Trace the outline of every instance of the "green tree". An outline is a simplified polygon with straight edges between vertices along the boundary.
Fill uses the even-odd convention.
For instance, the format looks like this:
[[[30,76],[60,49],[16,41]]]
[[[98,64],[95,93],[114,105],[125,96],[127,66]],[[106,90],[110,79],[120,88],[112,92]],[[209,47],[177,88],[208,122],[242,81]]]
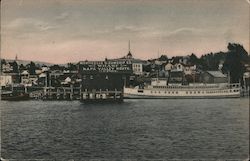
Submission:
[[[198,65],[200,62],[198,57],[193,53],[192,53],[189,58],[190,65],[191,64],[193,64]]]
[[[230,73],[230,79],[232,83],[237,83],[240,79],[241,84],[243,80],[242,79],[244,71],[245,73],[245,68],[244,64],[247,63],[248,58],[248,54],[245,49],[244,49],[242,45],[238,44],[233,44],[229,43],[227,49],[228,47],[228,50],[224,64],[222,69],[224,73]]]
[[[32,60],[29,65],[28,63],[28,70],[31,75],[35,75],[36,74],[35,69],[36,71],[36,65]]]
[[[16,61],[15,61],[12,63],[13,73],[18,73],[19,71],[18,65]]]
[[[168,59],[167,55],[162,55],[157,59],[160,61],[168,61]]]

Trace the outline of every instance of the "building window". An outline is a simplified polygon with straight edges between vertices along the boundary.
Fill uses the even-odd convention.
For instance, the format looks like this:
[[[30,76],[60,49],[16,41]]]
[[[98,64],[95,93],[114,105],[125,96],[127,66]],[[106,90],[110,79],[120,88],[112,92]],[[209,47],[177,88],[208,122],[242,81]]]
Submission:
[[[93,75],[90,75],[90,79],[93,79]]]
[[[108,75],[106,75],[105,78],[107,81],[109,79]]]

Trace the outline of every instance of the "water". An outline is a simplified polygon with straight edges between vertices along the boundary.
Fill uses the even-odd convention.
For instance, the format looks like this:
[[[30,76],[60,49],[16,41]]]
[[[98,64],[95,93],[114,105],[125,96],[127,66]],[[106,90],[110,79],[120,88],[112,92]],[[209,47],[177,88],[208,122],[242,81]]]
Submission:
[[[122,104],[99,104],[86,105],[76,101],[38,101],[8,102],[4,101],[0,102],[1,110],[1,157],[11,159],[37,159],[66,160],[73,159],[77,160],[82,159],[98,159],[103,158],[108,160],[113,159],[119,160],[124,159],[210,159],[235,159],[240,160],[248,158],[249,148],[249,104],[248,99],[244,98],[238,99],[193,99],[173,100],[169,99],[165,100],[127,100]]]

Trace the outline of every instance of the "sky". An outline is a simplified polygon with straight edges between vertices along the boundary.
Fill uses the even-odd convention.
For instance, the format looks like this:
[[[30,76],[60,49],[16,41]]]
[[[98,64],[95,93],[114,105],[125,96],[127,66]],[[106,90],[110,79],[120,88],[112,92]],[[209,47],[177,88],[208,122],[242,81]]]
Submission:
[[[128,53],[128,42],[130,39],[133,57],[143,59],[155,58],[159,55],[164,54],[170,57],[178,55],[188,55],[193,53],[199,56],[210,52],[227,51],[227,46],[228,42],[238,43],[243,45],[246,50],[249,51],[249,4],[248,0],[80,0],[1,0],[1,58],[14,59],[16,55],[22,60],[34,60],[55,63],[77,62],[83,60],[102,60],[106,58],[118,58],[124,56]]]

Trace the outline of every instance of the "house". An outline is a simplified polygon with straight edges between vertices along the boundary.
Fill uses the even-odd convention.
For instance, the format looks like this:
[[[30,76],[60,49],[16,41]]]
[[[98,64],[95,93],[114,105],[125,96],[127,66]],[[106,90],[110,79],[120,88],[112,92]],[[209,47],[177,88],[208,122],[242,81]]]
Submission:
[[[176,71],[171,71],[169,77],[168,83],[183,83],[184,81],[184,73],[182,71],[178,71],[174,70]]]
[[[228,78],[227,75],[224,74],[220,71],[205,71],[205,72],[201,74],[201,81],[204,83],[226,83],[228,82]]]
[[[182,63],[176,63],[175,65],[174,63],[172,70],[170,71],[174,71],[183,72],[184,71],[184,67]]]
[[[37,84],[38,76],[34,74],[35,75],[31,75],[27,70],[24,70],[21,74],[21,84],[31,85],[36,84]]]
[[[143,73],[143,64],[138,62],[134,62],[133,64],[132,62],[132,69],[134,74],[138,75],[142,75]]]
[[[26,70],[24,70],[21,74],[21,84],[29,84],[29,72]]]
[[[171,57],[173,58],[168,61],[171,62],[175,64],[178,63],[187,64],[189,60],[189,56],[178,56],[174,57]]]
[[[5,73],[11,72],[13,69],[13,67],[8,63],[4,63],[6,64],[2,64],[2,72]]]
[[[184,69],[184,74],[187,75],[191,75],[195,74],[196,70],[196,65],[184,65],[183,63]]]
[[[169,64],[168,62],[165,66],[165,71],[171,71],[174,67],[174,65],[173,64],[169,62]]]
[[[1,87],[11,85],[13,83],[12,78],[12,77],[13,76],[9,75],[3,74],[5,75],[0,75],[0,85]]]

